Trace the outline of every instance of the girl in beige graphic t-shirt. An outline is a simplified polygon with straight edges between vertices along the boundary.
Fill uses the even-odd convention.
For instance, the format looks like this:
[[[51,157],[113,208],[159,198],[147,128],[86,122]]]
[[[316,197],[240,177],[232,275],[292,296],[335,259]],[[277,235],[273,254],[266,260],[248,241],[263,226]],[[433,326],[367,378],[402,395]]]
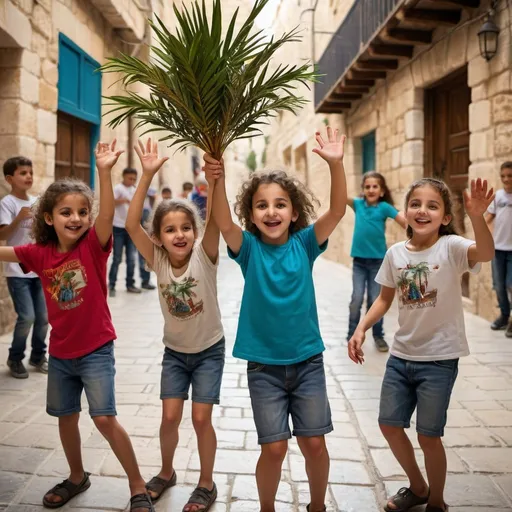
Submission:
[[[126,228],[139,251],[157,276],[159,298],[164,321],[163,341],[165,345],[161,382],[161,396],[163,407],[163,417],[160,432],[162,459],[162,469],[146,486],[154,501],[158,500],[166,489],[176,484],[176,473],[173,466],[173,458],[178,442],[178,430],[182,415],[184,402],[192,385],[192,418],[198,441],[201,469],[199,482],[182,511],[209,510],[218,495],[212,476],[216,449],[216,436],[211,422],[213,405],[218,404],[225,356],[225,344],[217,296],[217,279],[219,230],[213,221],[208,222],[202,239],[198,242],[201,220],[195,207],[190,201],[179,199],[162,202],[156,209],[152,223],[152,238],[140,225],[145,196],[154,176],[167,159],[158,157],[157,144],[148,139],[145,146],[140,142],[135,149],[141,161],[143,172],[128,213]]]

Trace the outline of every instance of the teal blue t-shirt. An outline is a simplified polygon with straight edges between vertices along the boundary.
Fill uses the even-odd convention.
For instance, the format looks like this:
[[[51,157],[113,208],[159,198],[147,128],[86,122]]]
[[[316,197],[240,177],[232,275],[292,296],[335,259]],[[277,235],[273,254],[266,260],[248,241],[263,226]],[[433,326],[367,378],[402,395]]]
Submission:
[[[370,207],[363,198],[355,198],[353,201],[353,207],[355,214],[355,224],[351,252],[351,257],[383,259],[387,250],[385,234],[385,223],[388,217],[393,219],[398,215],[398,210],[384,200]]]
[[[327,241],[322,246],[318,245],[313,225],[291,235],[285,245],[268,245],[251,233],[244,231],[242,246],[237,256],[228,249],[228,255],[240,265],[245,281],[236,339],[233,353],[235,357],[264,364],[279,365],[288,365],[301,362],[323,351],[324,345],[320,334],[312,272],[313,262],[327,248]]]

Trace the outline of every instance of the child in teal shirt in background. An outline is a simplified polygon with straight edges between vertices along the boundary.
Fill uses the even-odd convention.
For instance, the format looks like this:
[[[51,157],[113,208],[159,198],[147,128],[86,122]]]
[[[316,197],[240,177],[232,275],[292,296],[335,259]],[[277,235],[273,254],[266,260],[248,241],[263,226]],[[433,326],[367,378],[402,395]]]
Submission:
[[[387,250],[385,231],[387,217],[393,219],[405,229],[407,224],[404,215],[394,207],[392,197],[384,177],[379,173],[372,171],[364,174],[362,185],[363,197],[348,200],[348,204],[355,212],[355,222],[351,253],[353,260],[353,291],[349,309],[349,325],[347,340],[351,338],[359,322],[362,307],[366,291],[367,299],[367,308],[370,308],[380,292],[380,286],[375,279]],[[389,348],[384,338],[383,318],[373,326],[373,337],[378,350],[386,352]]]

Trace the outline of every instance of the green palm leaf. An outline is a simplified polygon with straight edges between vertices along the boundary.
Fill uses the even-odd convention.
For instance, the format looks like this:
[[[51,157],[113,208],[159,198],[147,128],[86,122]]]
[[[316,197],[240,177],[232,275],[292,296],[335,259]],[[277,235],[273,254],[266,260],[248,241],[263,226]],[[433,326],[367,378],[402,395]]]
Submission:
[[[159,18],[150,23],[158,43],[151,47],[153,59],[148,63],[124,54],[110,59],[101,67],[101,71],[120,73],[124,87],[140,82],[149,88],[148,98],[129,91],[126,96],[112,96],[107,98],[110,109],[106,114],[114,114],[108,125],[114,128],[131,116],[138,121],[136,127],[145,127],[147,132],[163,131],[167,133],[161,140],[172,141],[171,145],[181,149],[193,145],[219,159],[229,144],[236,140],[252,137],[261,133],[259,126],[266,123],[282,109],[295,113],[307,102],[296,94],[297,86],[317,80],[318,75],[309,65],[295,66],[279,66],[269,74],[269,64],[274,55],[285,43],[299,41],[297,29],[286,33],[279,39],[266,41],[262,31],[253,31],[255,19],[270,0],[255,0],[252,10],[239,31],[235,33],[238,8],[231,19],[225,37],[222,41],[222,23],[221,0],[213,0],[213,13],[209,22],[204,0],[200,3],[196,0],[190,8],[174,9],[178,25],[176,34],[172,34]]]

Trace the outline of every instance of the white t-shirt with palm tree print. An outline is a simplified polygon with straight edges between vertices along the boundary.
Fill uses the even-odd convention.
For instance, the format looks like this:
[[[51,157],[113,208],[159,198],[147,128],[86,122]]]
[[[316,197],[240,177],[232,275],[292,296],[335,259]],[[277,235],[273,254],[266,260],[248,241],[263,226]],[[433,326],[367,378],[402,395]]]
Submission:
[[[462,300],[461,275],[468,271],[476,274],[482,265],[478,264],[471,269],[468,260],[468,249],[476,242],[456,235],[443,236],[429,249],[417,252],[410,251],[406,246],[406,242],[400,242],[389,248],[375,280],[379,285],[396,288],[399,312],[399,328],[396,332],[391,352],[394,356],[413,361],[431,361],[453,359],[469,355],[469,349],[465,332]]]
[[[198,353],[207,349],[222,339],[223,335],[223,329],[217,297],[217,277],[218,259],[214,265],[205,252],[199,240],[194,247],[186,270],[179,278],[174,275],[167,251],[155,245],[153,268],[157,277],[157,285],[160,303],[165,322],[163,340],[164,344],[171,349],[183,353]]]

